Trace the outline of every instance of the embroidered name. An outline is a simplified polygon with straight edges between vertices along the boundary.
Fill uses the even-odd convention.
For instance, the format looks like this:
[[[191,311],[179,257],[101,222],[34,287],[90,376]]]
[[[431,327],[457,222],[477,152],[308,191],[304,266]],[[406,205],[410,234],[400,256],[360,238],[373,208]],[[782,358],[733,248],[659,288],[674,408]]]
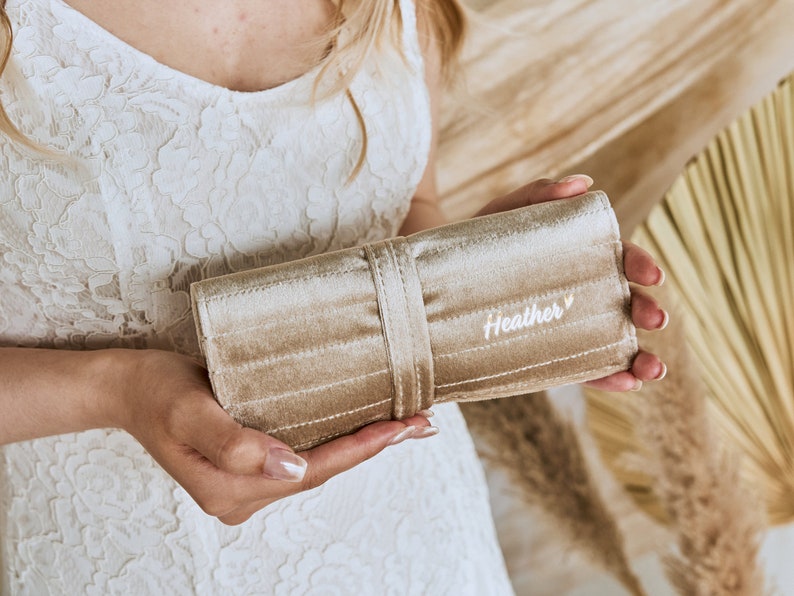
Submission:
[[[562,307],[555,302],[551,306],[539,307],[536,302],[531,307],[526,307],[523,313],[507,316],[500,311],[495,314],[489,314],[484,329],[485,340],[489,340],[491,336],[496,337],[501,333],[509,333],[537,325],[547,324],[562,318],[573,303],[573,294],[564,295],[564,303]]]

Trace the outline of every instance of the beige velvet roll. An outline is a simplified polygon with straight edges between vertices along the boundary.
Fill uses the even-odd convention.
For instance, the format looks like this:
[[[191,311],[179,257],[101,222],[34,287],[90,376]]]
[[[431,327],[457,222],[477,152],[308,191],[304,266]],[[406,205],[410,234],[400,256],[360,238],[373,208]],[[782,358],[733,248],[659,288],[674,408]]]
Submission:
[[[456,223],[409,236],[198,282],[191,287],[195,321],[217,401],[241,424],[262,430],[301,451],[379,420],[408,417],[434,403],[498,398],[596,378],[629,368],[638,348],[629,310],[629,289],[624,274],[618,226],[605,193],[597,192]]]

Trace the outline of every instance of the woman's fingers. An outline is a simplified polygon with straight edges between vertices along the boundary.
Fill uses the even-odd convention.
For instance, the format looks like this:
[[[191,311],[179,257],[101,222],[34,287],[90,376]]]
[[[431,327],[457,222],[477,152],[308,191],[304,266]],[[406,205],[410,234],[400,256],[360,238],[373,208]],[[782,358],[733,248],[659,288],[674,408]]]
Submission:
[[[640,350],[633,362],[630,370],[621,372],[599,379],[584,384],[598,390],[622,392],[641,389],[643,382],[661,380],[666,375],[667,369],[665,364],[654,354]],[[664,329],[668,323],[669,317],[667,312],[659,306],[656,300],[637,288],[633,288],[631,294],[631,314],[634,325],[639,328],[651,331]],[[631,281],[644,285],[659,285],[664,279],[663,274],[649,254],[636,246],[626,243],[624,252],[627,277]]]
[[[532,182],[488,203],[477,215],[484,215],[512,210],[530,205],[577,196],[585,193],[593,183],[593,179],[585,175],[571,175],[556,181],[549,179],[540,179]]]
[[[571,175],[556,181],[545,179],[537,180],[491,202],[480,211],[479,215],[483,215],[510,210],[534,204],[577,196],[586,192],[594,181],[587,175]],[[640,350],[629,372],[625,371],[586,383],[589,386],[608,391],[627,391],[641,388],[642,382],[663,378],[666,372],[666,366],[654,355]],[[658,286],[664,282],[664,273],[657,265],[653,257],[644,250],[629,242],[624,242],[624,268],[628,281],[641,286]],[[647,330],[661,330],[667,325],[668,315],[653,298],[635,288],[632,291],[631,313],[632,319],[636,327]]]
[[[354,433],[337,439],[300,454],[307,459],[309,466],[303,485],[303,489],[310,489],[322,484],[332,477],[350,469],[374,456],[387,447],[407,439],[422,436],[430,426],[426,417],[418,415],[401,421],[389,421],[377,422],[366,426]]]
[[[605,391],[612,391],[621,392],[641,389],[642,382],[660,380],[666,375],[667,369],[665,364],[654,354],[640,350],[634,360],[630,370],[613,374],[606,377],[585,383],[586,386]],[[668,313],[659,307],[658,302],[640,290],[632,289],[631,298],[631,310],[632,320],[636,327],[647,330],[660,330],[665,328],[669,320]]]
[[[584,383],[585,386],[603,391],[612,392],[622,392],[635,390],[640,388],[642,382],[638,379],[629,371],[622,371],[602,378]]]
[[[319,486],[330,478],[367,460],[398,440],[424,436],[431,427],[426,416],[418,415],[402,421],[379,422],[367,426],[354,434],[339,438],[308,451],[296,454],[281,442],[260,432],[239,426],[215,403],[220,415],[205,406],[192,424],[193,430],[205,425],[202,438],[192,437],[193,449],[184,444],[181,455],[167,454],[162,462],[167,471],[180,482],[204,511],[231,525],[242,523],[257,511],[280,498]],[[216,429],[211,434],[206,430],[211,428]]]
[[[399,440],[430,436],[438,431],[428,422],[429,410],[404,420],[374,423],[349,436],[340,438],[298,455],[285,443],[263,433],[240,425],[223,410],[213,397],[206,370],[190,359],[172,352],[141,351],[143,360],[130,370],[145,371],[149,383],[140,383],[138,389],[122,402],[132,411],[123,416],[125,427],[190,495],[205,512],[227,523],[239,523],[273,501],[319,485],[331,477],[357,465]]]
[[[657,265],[653,257],[643,249],[629,242],[623,242],[624,256],[624,269],[628,281],[644,286],[660,286],[664,282],[665,276],[663,271]]]
[[[538,180],[511,193],[515,200],[522,206],[536,204],[556,200],[574,197],[585,193],[593,183],[593,179],[586,175],[578,174],[565,177],[556,181],[545,179]]]
[[[575,174],[564,177],[557,181],[547,189],[545,201],[573,197],[587,192],[594,182],[590,176],[583,174]]]
[[[622,392],[635,390],[639,390],[644,382],[659,380],[663,379],[667,372],[666,366],[656,355],[640,350],[635,359],[630,370],[616,373],[600,379],[583,383],[589,387],[604,391]]]
[[[665,328],[669,320],[669,314],[659,306],[656,300],[640,290],[633,289],[631,293],[631,314],[634,325],[639,328],[650,331],[655,330],[661,330]]]
[[[667,371],[666,365],[654,354],[640,350],[632,363],[631,372],[637,379],[644,382],[649,381],[661,380],[666,375]]]
[[[308,472],[304,481],[299,485],[289,486],[292,493],[315,488],[334,476],[350,469],[376,455],[384,449],[410,438],[418,439],[437,434],[438,428],[429,425],[426,414],[419,415],[400,421],[390,421],[373,423],[353,434],[342,437],[301,453],[309,463]],[[220,516],[219,520],[228,525],[234,525],[242,523],[264,507],[273,502],[274,498],[257,498],[254,494],[251,499],[234,509]]]
[[[640,389],[643,382],[663,379],[667,371],[665,364],[654,354],[640,350],[634,360],[630,370],[621,372],[599,379],[585,383],[589,387],[605,391],[615,391],[620,392]],[[635,288],[631,293],[631,310],[632,320],[636,327],[647,330],[660,330],[665,328],[668,322],[668,315],[652,297]],[[633,253],[640,260],[644,260],[644,255]],[[641,269],[645,269],[645,265],[641,264]]]

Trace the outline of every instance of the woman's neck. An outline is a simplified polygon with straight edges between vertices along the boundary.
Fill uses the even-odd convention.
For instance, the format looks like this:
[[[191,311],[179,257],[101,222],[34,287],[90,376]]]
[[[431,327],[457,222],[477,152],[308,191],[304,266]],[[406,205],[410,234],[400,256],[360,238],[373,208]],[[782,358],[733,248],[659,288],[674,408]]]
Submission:
[[[71,6],[125,42],[170,67],[214,84],[241,91],[256,91],[274,87],[302,75],[320,62],[326,50],[326,34],[333,23],[334,6],[330,0],[227,0],[210,3],[200,0],[174,0],[167,2],[156,0],[64,0]]]

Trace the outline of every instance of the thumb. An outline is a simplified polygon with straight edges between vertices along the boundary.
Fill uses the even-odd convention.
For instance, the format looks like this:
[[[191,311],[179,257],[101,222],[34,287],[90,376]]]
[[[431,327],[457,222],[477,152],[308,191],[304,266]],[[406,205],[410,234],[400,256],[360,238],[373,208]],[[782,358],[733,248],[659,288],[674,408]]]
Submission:
[[[300,483],[305,474],[308,463],[284,443],[259,431],[244,427],[235,421],[212,399],[202,400],[202,405],[194,410],[185,423],[182,441],[197,451],[219,469],[237,475],[257,476]]]

